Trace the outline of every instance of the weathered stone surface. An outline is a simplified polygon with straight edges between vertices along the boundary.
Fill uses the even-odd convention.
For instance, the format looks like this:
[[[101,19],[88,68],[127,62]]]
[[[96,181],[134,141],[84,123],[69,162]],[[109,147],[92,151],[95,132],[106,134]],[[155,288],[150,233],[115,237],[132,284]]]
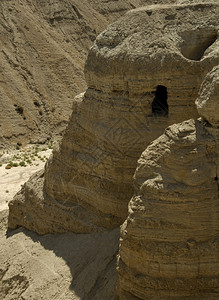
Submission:
[[[62,1],[25,1],[7,1],[3,0],[0,4],[0,31],[1,37],[0,70],[0,98],[1,112],[0,141],[23,142],[32,141],[37,142],[41,141],[42,137],[51,138],[52,134],[58,133],[66,126],[71,110],[73,97],[85,88],[86,84],[83,75],[83,68],[86,52],[91,43],[90,39],[95,37],[94,30],[101,32],[105,26],[101,27],[95,22],[90,22],[90,30],[86,30],[85,24],[80,29],[80,38],[78,38],[76,30],[81,22],[68,1],[64,1],[66,6],[64,10]],[[100,14],[90,8],[87,13],[82,13],[81,17],[85,23],[92,19],[99,18],[99,23],[107,25]],[[67,19],[67,13],[71,21],[60,21]]]
[[[163,135],[150,144],[140,157],[134,178],[135,182],[135,193],[129,204],[129,214],[127,219],[121,227],[121,235],[120,254],[118,270],[119,274],[119,289],[120,299],[218,299],[219,295],[219,255],[219,163],[219,129],[213,127],[200,119],[196,120],[191,119],[171,126],[166,129]],[[213,94],[217,106],[219,101],[219,91],[217,87],[218,74],[216,67],[207,76],[201,88],[200,96],[197,102],[199,106],[202,102],[202,96],[204,92],[208,92],[206,107],[211,104]],[[207,119],[209,118],[207,109],[205,110]],[[205,88],[208,81],[208,89]]]
[[[214,127],[219,127],[219,103],[218,99],[219,91],[219,66],[216,66],[208,75],[202,85],[201,89],[200,94],[196,102],[197,108],[200,115],[205,119]]]
[[[177,0],[176,3],[179,4],[183,4],[181,5],[186,4],[191,4],[206,3],[218,3],[218,1],[216,0]]]
[[[118,251],[119,229],[103,233],[79,234],[70,233],[60,234],[54,234],[41,236],[22,228],[12,231],[7,231],[7,211],[0,211],[0,300],[24,300],[37,299],[53,300],[57,299],[70,300],[113,300],[116,294],[116,282],[117,278],[116,265],[116,256]]]
[[[69,124],[59,148],[54,151],[52,159],[48,162],[44,176],[32,178],[10,204],[9,227],[14,228],[21,225],[41,233],[71,230],[78,232],[87,232],[113,228],[121,224],[127,216],[127,204],[133,193],[132,179],[138,158],[150,142],[159,136],[168,125],[185,119],[198,116],[194,103],[201,82],[205,75],[219,60],[217,44],[218,4],[197,4],[199,5],[161,6],[152,6],[130,11],[123,17],[112,25],[98,37],[89,53],[85,68],[85,75],[88,86],[87,91],[75,98],[73,112]],[[169,111],[168,117],[152,115],[152,104],[154,97],[154,93],[158,85],[167,88]]]
[[[128,10],[152,2],[148,0],[120,0],[116,1],[112,0],[107,1],[103,0],[19,0],[0,0],[0,33],[1,37],[0,44],[0,103],[1,109],[0,132],[0,144],[8,141],[15,144],[19,142],[44,142],[53,135],[57,134],[64,129],[71,114],[72,102],[75,96],[86,88],[83,72],[84,64],[88,51],[96,37],[110,22],[114,21]],[[16,111],[19,107],[23,109],[22,113]]]

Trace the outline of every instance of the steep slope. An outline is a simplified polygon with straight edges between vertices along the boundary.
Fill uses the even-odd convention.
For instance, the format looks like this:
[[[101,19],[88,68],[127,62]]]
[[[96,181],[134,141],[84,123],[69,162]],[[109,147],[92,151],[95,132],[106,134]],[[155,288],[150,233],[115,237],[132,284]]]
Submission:
[[[163,135],[154,141],[150,145],[141,155],[135,174],[135,194],[129,204],[129,216],[121,228],[121,237],[119,267],[119,288],[120,299],[202,299],[219,299],[219,258],[218,254],[219,244],[219,125],[219,66],[209,73],[201,88],[199,97],[197,101],[198,110],[205,119],[190,120],[175,124],[166,129]],[[212,107],[214,111],[214,118],[212,118]]]
[[[219,4],[198,4],[182,6],[156,6],[137,9],[129,12],[100,35],[89,52],[86,63],[85,72],[88,88],[85,93],[75,98],[72,115],[69,124],[59,148],[53,151],[53,157],[48,163],[44,172],[38,173],[27,183],[10,204],[9,227],[24,226],[39,233],[72,231],[77,232],[89,232],[115,228],[123,222],[127,215],[127,204],[133,193],[132,177],[136,167],[137,159],[150,142],[159,136],[168,125],[185,119],[198,116],[194,102],[202,80],[207,72],[219,62],[217,33]]]
[[[9,300],[26,300],[35,299],[56,300],[60,299],[67,300],[78,300],[82,299],[87,300],[113,300],[116,294],[116,282],[117,278],[116,269],[116,256],[118,249],[119,229],[109,232],[83,235],[79,235],[72,233],[47,235],[45,236],[38,236],[37,234],[21,228],[13,232],[6,232],[7,212],[0,212],[0,299]]]
[[[49,1],[43,0],[31,0],[11,1],[1,0],[0,5],[0,49],[0,104],[1,110],[0,133],[0,146],[3,142],[23,143],[31,141],[38,142],[43,142],[52,135],[63,130],[71,113],[72,102],[75,95],[84,90],[86,86],[83,74],[84,63],[88,50],[98,33],[105,29],[108,23],[116,19],[130,9],[151,2],[145,0],[113,1],[95,0],[91,1],[85,0],[53,0]]]

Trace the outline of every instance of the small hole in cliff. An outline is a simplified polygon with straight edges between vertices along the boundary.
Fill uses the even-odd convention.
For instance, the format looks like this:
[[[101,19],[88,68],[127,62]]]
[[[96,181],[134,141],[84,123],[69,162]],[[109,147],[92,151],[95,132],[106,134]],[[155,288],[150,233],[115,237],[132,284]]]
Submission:
[[[216,182],[218,179],[217,175],[214,179]]]
[[[168,117],[169,108],[168,105],[167,101],[168,97],[167,89],[165,86],[159,85],[158,85],[156,90],[155,93],[155,97],[152,103],[152,112],[154,116],[157,116]]]
[[[182,42],[180,46],[180,50],[183,56],[188,59],[193,60],[200,61],[203,56],[206,50],[216,41],[217,37],[217,32],[213,29],[206,30],[202,29],[204,30],[194,31],[187,31],[180,34],[181,37],[183,41]]]

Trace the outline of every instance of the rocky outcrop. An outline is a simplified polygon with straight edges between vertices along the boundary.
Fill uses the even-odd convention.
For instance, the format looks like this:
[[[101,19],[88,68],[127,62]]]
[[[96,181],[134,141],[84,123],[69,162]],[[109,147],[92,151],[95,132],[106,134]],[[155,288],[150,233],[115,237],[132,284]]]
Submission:
[[[140,157],[134,178],[135,182],[135,194],[129,204],[129,214],[127,219],[121,227],[121,237],[119,267],[119,289],[120,299],[218,299],[219,293],[219,283],[218,279],[219,259],[218,255],[219,243],[219,179],[219,132],[218,123],[219,88],[218,84],[219,66],[209,73],[202,85],[199,97],[197,101],[198,111],[203,115],[204,119],[190,120],[168,127],[163,135],[150,144]],[[215,114],[212,113],[212,104],[214,102]]]
[[[87,0],[83,1],[75,0],[31,0],[11,1],[4,0],[0,1],[0,33],[1,37],[0,46],[0,96],[1,100],[0,147],[3,142],[17,143],[36,142],[44,142],[52,136],[63,131],[71,114],[72,102],[75,96],[86,88],[83,72],[84,64],[88,50],[99,33],[105,29],[110,22],[114,21],[128,10],[152,2],[148,0],[133,0],[123,1]]]
[[[189,118],[198,116],[193,102],[198,95],[198,89],[204,76],[219,60],[217,44],[218,4],[199,4],[180,6],[152,6],[130,11],[123,17],[112,25],[98,37],[89,53],[85,68],[85,77],[89,87],[85,93],[76,97],[73,107],[73,113],[59,149],[54,150],[53,155],[46,167],[45,174],[41,173],[32,178],[18,194],[10,204],[9,227],[24,226],[40,233],[55,232],[61,232],[71,230],[75,232],[88,232],[114,228],[122,224],[127,215],[127,204],[133,193],[132,177],[136,167],[137,159],[150,142],[159,136],[168,125]],[[155,100],[154,108],[160,105],[160,109],[152,113],[152,104]],[[159,91],[169,98],[163,101]],[[167,100],[168,105],[163,104]]]
[[[207,76],[202,86],[201,92],[196,102],[197,107],[199,114],[213,126],[213,127],[218,128],[219,126],[219,119],[218,115],[219,109],[218,92],[219,88],[219,73],[218,68],[214,68]]]

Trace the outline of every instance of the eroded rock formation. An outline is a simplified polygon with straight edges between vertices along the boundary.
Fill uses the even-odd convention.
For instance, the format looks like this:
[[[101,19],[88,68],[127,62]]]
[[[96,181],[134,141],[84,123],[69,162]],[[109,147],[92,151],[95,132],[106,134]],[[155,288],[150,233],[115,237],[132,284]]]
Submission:
[[[94,0],[39,0],[9,0],[0,0],[0,33],[1,37],[0,44],[0,101],[1,109],[0,132],[0,144],[7,141],[11,143],[42,142],[64,129],[71,114],[72,102],[75,96],[86,88],[83,72],[84,64],[88,50],[98,34],[106,28],[109,23],[114,21],[128,10],[153,2],[149,0],[120,0],[116,1]]]
[[[114,228],[122,224],[127,215],[127,204],[133,193],[132,177],[134,173],[138,157],[151,141],[158,137],[168,125],[198,116],[194,104],[201,82],[206,74],[219,61],[217,32],[219,5],[207,4],[172,6],[151,6],[130,11],[123,17],[112,25],[98,37],[89,53],[85,69],[85,75],[88,86],[87,91],[74,99],[73,112],[69,124],[59,148],[53,152],[53,156],[48,163],[45,170],[31,178],[10,204],[9,227],[25,226],[42,234],[49,232],[61,232],[71,230],[75,232],[88,232]],[[159,85],[167,91],[168,97],[167,101],[169,106],[168,117],[152,115],[152,103],[154,99],[154,93]]]
[[[219,246],[219,140],[218,112],[219,98],[219,65],[209,73],[202,85],[197,103],[198,110],[204,118],[196,120],[193,119],[168,127],[162,135],[148,146],[139,159],[134,178],[135,182],[135,194],[129,204],[129,214],[127,219],[121,227],[121,238],[119,265],[119,287],[120,299],[218,299],[219,291],[219,258],[218,254]]]

